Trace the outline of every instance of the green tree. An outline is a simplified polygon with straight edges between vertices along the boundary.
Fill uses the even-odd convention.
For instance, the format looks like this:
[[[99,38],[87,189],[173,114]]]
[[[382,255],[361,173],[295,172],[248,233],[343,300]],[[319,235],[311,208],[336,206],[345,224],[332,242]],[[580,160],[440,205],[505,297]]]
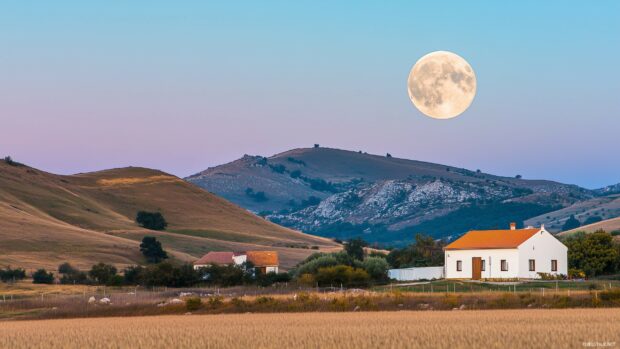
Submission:
[[[48,272],[44,269],[39,269],[32,274],[33,283],[38,284],[52,284],[54,281],[54,275],[52,272]]]
[[[168,224],[162,214],[158,212],[139,211],[136,216],[136,222],[143,227],[147,229],[156,230],[164,230]]]
[[[149,236],[145,236],[142,241],[140,245],[140,250],[146,258],[149,263],[158,263],[163,260],[168,258],[167,254],[163,249],[160,241],[159,241],[154,237]]]
[[[364,259],[364,248],[368,245],[363,239],[359,238],[356,238],[347,240],[345,243],[344,249],[349,256],[360,261]]]
[[[587,234],[583,232],[579,232],[565,239],[564,243],[568,248],[568,258],[569,268],[582,270],[590,277],[605,273],[613,273],[617,271],[618,265],[619,252],[617,243],[614,243],[611,235],[604,231],[600,230],[593,233]]]
[[[577,219],[576,219],[574,215],[571,215],[567,221],[564,224],[562,228],[563,231],[571,230],[577,228],[581,226],[581,222]]]
[[[387,280],[387,272],[389,268],[389,265],[385,259],[381,257],[367,257],[362,263],[363,268],[370,276],[374,280],[378,282],[382,282]]]
[[[89,272],[89,275],[93,280],[99,284],[105,285],[110,283],[114,278],[117,274],[117,269],[112,265],[106,264],[101,262],[93,266]]]
[[[432,266],[441,266],[444,262],[444,255],[443,248],[445,244],[443,241],[434,239],[430,236],[422,234],[416,234],[414,242],[405,248],[391,250],[386,259],[388,263],[394,268]]]

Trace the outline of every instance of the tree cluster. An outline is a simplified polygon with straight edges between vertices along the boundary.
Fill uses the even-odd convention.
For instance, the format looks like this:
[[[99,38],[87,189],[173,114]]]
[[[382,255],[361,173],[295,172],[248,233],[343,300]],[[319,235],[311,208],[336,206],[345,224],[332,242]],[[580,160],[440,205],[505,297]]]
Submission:
[[[344,250],[336,253],[315,253],[299,264],[291,273],[299,282],[310,285],[327,286],[363,287],[374,283],[378,284],[387,282],[387,271],[389,267],[384,255],[366,255],[364,248],[368,244],[361,239],[357,238],[349,240],[344,243]]]
[[[444,264],[444,254],[443,247],[445,246],[445,242],[441,240],[436,240],[429,236],[421,234],[416,234],[414,242],[406,247],[399,249],[394,249],[387,255],[387,260],[393,268],[418,267],[433,266],[440,266]]]
[[[586,276],[591,277],[603,274],[612,274],[620,272],[620,243],[614,241],[612,235],[602,230],[592,233],[578,232],[564,239],[564,243],[568,248],[568,265],[574,275],[583,272]]]

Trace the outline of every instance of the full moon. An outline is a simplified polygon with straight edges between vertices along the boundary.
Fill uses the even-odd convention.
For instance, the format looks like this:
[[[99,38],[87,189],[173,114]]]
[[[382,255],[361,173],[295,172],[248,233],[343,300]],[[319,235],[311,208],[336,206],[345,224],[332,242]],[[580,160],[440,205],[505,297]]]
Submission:
[[[412,68],[408,78],[408,91],[410,99],[417,109],[427,116],[437,119],[448,119],[456,117],[465,111],[471,105],[476,93],[476,78],[473,70],[466,60],[452,52],[444,51],[437,51],[428,54],[419,59]]]

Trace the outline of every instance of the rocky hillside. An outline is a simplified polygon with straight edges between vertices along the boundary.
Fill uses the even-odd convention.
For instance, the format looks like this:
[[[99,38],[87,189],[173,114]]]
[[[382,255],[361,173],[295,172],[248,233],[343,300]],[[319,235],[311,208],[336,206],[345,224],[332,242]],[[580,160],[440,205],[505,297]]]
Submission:
[[[230,163],[205,170],[185,179],[282,225],[318,235],[341,238],[362,235],[366,240],[394,244],[402,243],[409,240],[419,231],[438,237],[459,234],[469,229],[499,227],[505,226],[510,221],[522,222],[526,219],[557,210],[595,197],[597,193],[576,186],[541,180],[527,180],[517,177],[501,177],[474,170],[424,162],[336,149],[314,147],[289,151],[269,157],[247,155]]]

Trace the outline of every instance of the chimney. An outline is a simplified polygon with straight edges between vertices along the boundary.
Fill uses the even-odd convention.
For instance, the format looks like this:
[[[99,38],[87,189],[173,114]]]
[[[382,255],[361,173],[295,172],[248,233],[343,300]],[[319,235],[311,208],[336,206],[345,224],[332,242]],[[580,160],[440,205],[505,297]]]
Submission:
[[[511,222],[510,225],[510,230],[516,230],[516,224],[515,222]]]

